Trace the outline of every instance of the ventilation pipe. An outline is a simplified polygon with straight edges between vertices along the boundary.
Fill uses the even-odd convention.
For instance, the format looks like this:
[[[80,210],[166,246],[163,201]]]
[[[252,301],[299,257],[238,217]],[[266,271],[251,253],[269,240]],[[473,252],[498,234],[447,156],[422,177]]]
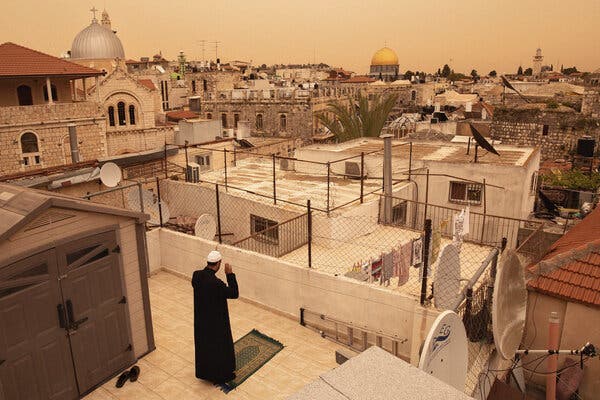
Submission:
[[[74,164],[79,162],[79,157],[78,142],[77,138],[76,125],[71,123],[72,124],[68,124],[69,138],[71,151],[71,155],[72,163],[75,163]]]
[[[556,380],[558,364],[558,355],[554,354],[549,356],[547,360],[546,390],[546,400],[556,400]],[[557,312],[551,312],[549,320],[548,345],[548,350],[559,350],[560,334],[560,320]]]
[[[389,224],[392,222],[392,140],[393,134],[383,134],[379,137],[383,138],[384,144],[383,182],[384,184],[384,223]]]

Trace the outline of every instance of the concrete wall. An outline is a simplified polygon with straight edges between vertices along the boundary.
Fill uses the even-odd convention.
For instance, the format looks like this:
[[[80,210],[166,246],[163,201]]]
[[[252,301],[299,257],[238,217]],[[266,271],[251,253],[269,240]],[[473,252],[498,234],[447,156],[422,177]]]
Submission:
[[[557,312],[561,321],[559,349],[579,349],[588,342],[597,346],[600,341],[600,309],[577,303],[569,302],[535,292],[529,291],[526,329],[522,343],[532,349],[546,349],[548,345],[548,322],[551,311]],[[596,399],[600,388],[600,365],[595,358],[584,364],[584,377],[579,390],[579,396],[583,399]],[[541,387],[545,386],[545,375],[530,374],[526,372],[525,375],[531,384]],[[578,360],[577,356],[559,356],[558,368],[561,368],[566,357]],[[547,371],[546,363],[541,363],[537,371],[543,373]],[[523,358],[525,363],[540,356],[530,355]],[[537,363],[532,363],[529,368],[533,369]]]
[[[206,254],[215,248],[223,254],[224,261],[231,263],[238,280],[241,296],[297,318],[301,307],[361,326],[374,331],[379,331],[408,340],[399,346],[400,355],[411,359],[412,364],[417,364],[419,348],[438,313],[433,310],[424,310],[416,300],[403,296],[388,289],[378,287],[346,278],[331,276],[311,269],[299,267],[281,260],[195,237],[164,229],[160,229],[158,233],[150,232],[149,243],[160,243],[160,260],[156,251],[151,252],[151,271],[157,271],[161,266],[190,278],[193,271],[204,267]],[[222,270],[219,276],[224,279]]]

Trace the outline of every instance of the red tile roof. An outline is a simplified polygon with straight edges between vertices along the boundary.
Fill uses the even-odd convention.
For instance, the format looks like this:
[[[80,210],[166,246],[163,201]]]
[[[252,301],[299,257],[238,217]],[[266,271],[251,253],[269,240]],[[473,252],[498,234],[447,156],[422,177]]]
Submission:
[[[138,79],[138,82],[147,88],[151,90],[156,90],[156,87],[152,81],[153,80],[147,79]]]
[[[168,120],[174,121],[176,122],[183,119],[195,119],[199,117],[199,114],[196,113],[191,111],[182,110],[180,111],[171,111],[166,113],[166,116]]]
[[[600,207],[598,207],[550,247],[548,252],[541,262],[532,268],[532,272],[546,271],[528,282],[528,288],[532,290],[570,301],[577,302],[600,307]]]
[[[103,72],[90,68],[30,49],[10,42],[0,44],[0,78],[13,77],[41,77],[64,76],[81,77],[102,75]]]

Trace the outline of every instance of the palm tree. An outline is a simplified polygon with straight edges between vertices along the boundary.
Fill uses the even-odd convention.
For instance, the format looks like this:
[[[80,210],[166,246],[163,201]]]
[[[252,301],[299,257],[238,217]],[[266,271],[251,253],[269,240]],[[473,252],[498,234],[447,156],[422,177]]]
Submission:
[[[350,96],[347,102],[342,102],[338,101],[329,103],[325,112],[317,114],[319,121],[341,142],[361,137],[378,137],[384,125],[398,98],[398,95],[375,95],[371,101],[360,92],[356,100]],[[328,117],[328,113],[334,114],[332,118]]]

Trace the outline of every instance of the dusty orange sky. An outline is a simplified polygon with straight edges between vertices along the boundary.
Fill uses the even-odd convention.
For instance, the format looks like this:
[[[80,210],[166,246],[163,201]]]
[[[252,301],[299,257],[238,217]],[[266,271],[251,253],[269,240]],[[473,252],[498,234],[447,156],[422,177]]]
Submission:
[[[367,72],[372,54],[386,43],[398,53],[402,73],[408,69],[433,72],[447,62],[456,70],[468,73],[473,67],[482,75],[493,69],[514,74],[519,64],[528,67],[537,47],[542,47],[546,64],[576,66],[581,70],[594,70],[600,67],[600,0],[580,0],[575,2],[548,0],[427,0],[362,0],[306,0],[300,1],[278,0],[216,0],[212,1],[154,0],[100,0],[93,2],[78,0],[3,0],[4,6],[0,15],[0,42],[11,41],[57,56],[69,49],[74,36],[91,22],[90,8],[107,9],[124,47],[127,58],[150,56],[160,50],[167,59],[175,59],[179,50],[184,50],[190,59],[200,59],[202,54],[201,40],[220,41],[219,56],[222,60],[251,60],[255,64],[323,62],[362,73]],[[205,54],[207,59],[215,59],[214,44],[206,43]]]

